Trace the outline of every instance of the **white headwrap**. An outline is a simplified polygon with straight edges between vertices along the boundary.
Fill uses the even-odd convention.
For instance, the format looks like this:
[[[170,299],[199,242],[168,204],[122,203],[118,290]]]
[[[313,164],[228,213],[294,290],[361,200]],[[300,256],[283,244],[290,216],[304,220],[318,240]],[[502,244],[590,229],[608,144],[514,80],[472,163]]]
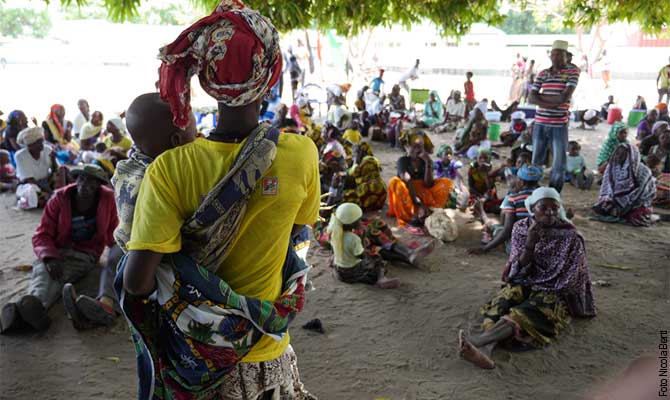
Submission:
[[[656,132],[659,128],[664,126],[667,127],[669,126],[668,122],[664,121],[656,121],[652,127],[652,134],[656,133]]]
[[[357,204],[351,203],[342,203],[331,217],[327,231],[331,235],[330,238],[331,245],[335,254],[339,255],[343,254],[343,225],[346,225],[354,223],[362,217],[362,209]]]
[[[511,114],[511,119],[515,120],[518,119],[525,119],[525,113],[522,111],[516,111]]]
[[[533,191],[531,195],[525,199],[525,206],[531,216],[534,216],[533,209],[534,205],[539,201],[543,199],[552,199],[559,203],[560,208],[559,213],[559,218],[566,222],[570,223],[570,220],[567,218],[565,210],[562,204],[560,195],[556,189],[549,187],[539,187]]]
[[[120,131],[121,135],[126,133],[126,127],[124,123],[121,118],[117,117],[115,117],[110,119],[107,121],[111,123]]]
[[[89,122],[89,123],[84,124],[81,130],[79,140],[84,140],[89,139],[95,136],[101,131],[101,127],[97,126],[94,125]]]
[[[584,115],[584,120],[590,120],[594,118],[597,114],[597,111],[592,109],[590,109],[586,111]]]
[[[22,146],[28,146],[36,142],[41,139],[44,139],[44,130],[40,127],[30,127],[22,130],[18,135],[17,139],[17,143]]]

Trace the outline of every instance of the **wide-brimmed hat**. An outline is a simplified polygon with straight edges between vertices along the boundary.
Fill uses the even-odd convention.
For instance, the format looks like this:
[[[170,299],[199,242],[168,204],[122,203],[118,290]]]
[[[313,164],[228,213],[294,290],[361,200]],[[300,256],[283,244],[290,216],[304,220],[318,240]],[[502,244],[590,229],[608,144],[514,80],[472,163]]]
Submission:
[[[552,49],[552,50],[556,49],[561,50],[563,50],[567,52],[569,45],[569,44],[567,41],[563,40],[556,40],[553,42]]]
[[[104,169],[99,166],[91,164],[85,164],[74,166],[69,168],[69,172],[71,176],[76,178],[80,175],[85,175],[99,180],[104,183],[108,183],[109,179],[107,174]]]

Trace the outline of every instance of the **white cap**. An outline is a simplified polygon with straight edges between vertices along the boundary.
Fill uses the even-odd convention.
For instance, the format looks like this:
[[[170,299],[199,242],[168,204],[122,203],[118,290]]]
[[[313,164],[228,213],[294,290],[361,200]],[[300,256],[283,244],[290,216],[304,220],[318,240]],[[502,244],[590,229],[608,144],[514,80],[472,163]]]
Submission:
[[[522,111],[515,111],[515,112],[511,114],[511,118],[514,119],[525,119],[525,113]]]
[[[589,120],[595,117],[597,114],[596,110],[590,109],[586,111],[584,115],[584,120]]]

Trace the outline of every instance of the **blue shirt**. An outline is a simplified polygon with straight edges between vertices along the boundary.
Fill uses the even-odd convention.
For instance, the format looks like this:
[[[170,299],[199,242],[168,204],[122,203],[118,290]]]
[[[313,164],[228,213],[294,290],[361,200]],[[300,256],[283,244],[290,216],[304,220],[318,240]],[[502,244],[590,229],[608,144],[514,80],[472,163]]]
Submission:
[[[385,83],[384,82],[381,78],[377,77],[372,80],[371,88],[373,92],[380,92],[381,88],[381,85]]]

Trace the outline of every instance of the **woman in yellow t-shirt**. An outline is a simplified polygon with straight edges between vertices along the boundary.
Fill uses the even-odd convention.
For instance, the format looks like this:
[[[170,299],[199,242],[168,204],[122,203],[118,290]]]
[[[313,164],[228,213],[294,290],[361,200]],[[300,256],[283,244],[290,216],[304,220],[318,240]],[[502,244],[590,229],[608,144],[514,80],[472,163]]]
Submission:
[[[133,144],[132,140],[127,136],[126,128],[121,118],[117,117],[110,119],[107,124],[106,129],[108,135],[104,142],[107,148],[116,147],[121,148],[126,156]]]
[[[172,43],[160,50],[161,65],[159,87],[162,98],[170,104],[174,125],[182,130],[188,123],[191,111],[189,97],[191,76],[197,73],[204,90],[219,102],[219,124],[210,136],[167,151],[156,158],[147,168],[136,204],[131,236],[127,244],[128,256],[123,262],[123,290],[132,297],[147,298],[163,282],[157,272],[163,256],[178,252],[188,255],[198,262],[200,274],[206,278],[213,273],[239,295],[281,303],[284,278],[282,273],[292,232],[317,220],[320,201],[317,148],[308,137],[282,133],[271,141],[266,138],[277,133],[258,123],[260,107],[263,97],[278,80],[282,69],[278,33],[266,18],[237,2],[222,2],[211,15],[189,27]],[[149,374],[150,386],[140,378],[140,389],[159,390],[177,397],[245,398],[255,399],[277,396],[282,398],[313,399],[299,380],[296,357],[289,343],[290,335],[272,336],[262,331],[259,340],[228,347],[217,346],[218,332],[224,328],[192,319],[188,326],[173,324],[164,329],[178,329],[180,337],[188,337],[188,345],[180,347],[165,339],[149,344],[170,347],[156,351],[160,368]],[[176,293],[178,299],[196,296],[189,304],[211,304],[217,290],[205,291],[195,281]],[[225,48],[226,52],[215,58],[205,58],[209,53],[194,50],[198,42]],[[304,297],[296,304],[283,304],[287,308],[301,308]],[[193,221],[210,221],[199,229]],[[138,364],[141,376],[154,368],[144,369]],[[172,354],[182,355],[181,360],[169,358]]]

